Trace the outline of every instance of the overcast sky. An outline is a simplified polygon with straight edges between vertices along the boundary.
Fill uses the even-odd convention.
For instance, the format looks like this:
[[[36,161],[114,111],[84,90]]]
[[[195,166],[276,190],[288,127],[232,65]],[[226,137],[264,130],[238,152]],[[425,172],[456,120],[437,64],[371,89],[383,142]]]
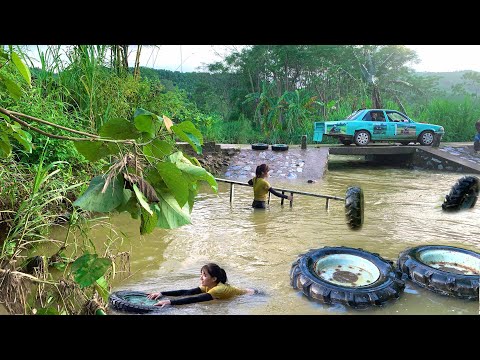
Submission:
[[[161,68],[174,71],[192,72],[203,63],[209,63],[221,60],[217,53],[224,54],[234,46],[206,45],[163,45],[158,48],[146,48],[142,49],[142,64],[149,67]],[[480,71],[480,45],[405,45],[416,51],[421,61],[417,64],[408,64],[417,71],[442,72],[468,70]]]
[[[235,48],[240,49],[243,45],[165,45],[145,46],[144,44],[141,54],[141,65],[147,67],[185,72],[202,71],[202,67],[206,64],[221,60],[223,56]],[[416,51],[421,61],[417,64],[408,64],[417,71],[442,72],[466,70],[480,71],[480,45],[405,45]],[[129,66],[133,66],[135,58],[135,51],[136,47],[130,46]]]

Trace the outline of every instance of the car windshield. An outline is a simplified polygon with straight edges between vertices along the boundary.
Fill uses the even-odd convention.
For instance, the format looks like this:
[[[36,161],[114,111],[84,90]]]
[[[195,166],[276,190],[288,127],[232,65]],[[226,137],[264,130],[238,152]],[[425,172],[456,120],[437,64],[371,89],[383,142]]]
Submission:
[[[347,117],[347,120],[353,120],[359,117],[359,115],[364,111],[362,110],[358,110],[354,112]]]

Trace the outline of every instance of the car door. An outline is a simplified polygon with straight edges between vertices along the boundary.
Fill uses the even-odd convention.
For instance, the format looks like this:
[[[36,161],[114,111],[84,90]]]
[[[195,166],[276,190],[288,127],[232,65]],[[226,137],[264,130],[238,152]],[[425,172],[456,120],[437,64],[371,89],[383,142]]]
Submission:
[[[409,140],[411,141],[416,140],[417,136],[416,131],[416,123],[412,122],[408,117],[401,113],[396,111],[387,111],[386,113],[391,123],[394,127],[394,134],[391,139],[398,141],[402,141]]]

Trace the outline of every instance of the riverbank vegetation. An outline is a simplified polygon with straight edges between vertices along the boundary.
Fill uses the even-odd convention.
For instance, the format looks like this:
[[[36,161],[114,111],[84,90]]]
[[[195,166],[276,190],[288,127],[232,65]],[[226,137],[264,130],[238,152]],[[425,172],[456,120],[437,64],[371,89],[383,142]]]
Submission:
[[[416,54],[403,46],[370,46],[256,45],[234,51],[220,62],[208,65],[208,72],[182,73],[140,67],[138,58],[143,46],[136,46],[137,56],[133,67],[128,66],[129,45],[75,45],[71,46],[49,46],[40,54],[40,65],[34,66],[24,46],[0,46],[0,303],[11,314],[91,314],[104,312],[109,290],[109,280],[127,266],[129,254],[117,251],[114,238],[99,247],[88,240],[88,230],[97,214],[108,214],[126,211],[139,222],[139,234],[151,233],[156,227],[173,228],[189,223],[199,182],[206,182],[215,193],[217,186],[213,175],[203,168],[195,157],[184,154],[176,146],[177,141],[188,142],[195,154],[201,154],[204,141],[224,143],[299,143],[302,135],[313,138],[313,122],[343,118],[360,107],[382,107],[400,110],[416,120],[442,125],[445,129],[444,141],[471,141],[475,132],[474,122],[480,117],[480,106],[476,93],[468,90],[480,84],[480,78],[473,73],[464,74],[464,82],[451,89],[456,97],[450,98],[435,86],[437,78],[416,74],[406,65],[416,59]],[[68,228],[64,241],[49,239],[49,229],[59,224]]]

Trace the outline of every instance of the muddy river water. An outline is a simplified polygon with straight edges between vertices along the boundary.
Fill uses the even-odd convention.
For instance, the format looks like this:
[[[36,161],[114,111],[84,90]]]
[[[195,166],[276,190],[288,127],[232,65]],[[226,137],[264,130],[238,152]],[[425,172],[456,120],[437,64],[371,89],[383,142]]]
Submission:
[[[363,314],[437,314],[446,315],[479,314],[479,303],[438,295],[408,282],[400,298],[380,307],[357,310],[341,305],[325,305],[312,301],[290,286],[289,271],[297,256],[309,250],[329,246],[345,246],[359,248],[376,253],[387,259],[396,261],[400,252],[409,247],[432,244],[456,246],[480,252],[480,203],[472,209],[457,213],[444,213],[441,208],[444,197],[461,174],[373,166],[341,156],[330,156],[330,162],[336,165],[313,183],[308,183],[304,177],[288,176],[289,171],[276,172],[287,176],[272,176],[269,180],[272,186],[309,192],[343,197],[348,186],[356,185],[363,189],[365,200],[365,222],[360,231],[350,230],[346,224],[343,201],[330,201],[329,211],[325,209],[325,199],[296,195],[292,207],[280,205],[280,199],[273,196],[268,211],[254,210],[250,207],[253,193],[250,187],[236,186],[234,204],[229,203],[229,184],[219,182],[218,196],[204,186],[199,194],[192,213],[192,224],[171,230],[155,229],[152,234],[140,237],[138,220],[133,220],[127,213],[111,217],[117,233],[99,225],[92,227],[91,236],[101,242],[108,238],[123,237],[123,243],[120,248],[131,252],[131,275],[117,276],[112,283],[113,291],[126,290],[155,291],[198,287],[200,267],[207,262],[214,262],[225,268],[230,282],[234,286],[257,288],[265,291],[264,295],[238,297],[230,301],[215,301],[165,308],[161,314],[248,314],[253,315],[302,314]],[[236,178],[230,169],[230,180],[247,181],[246,177]],[[293,167],[308,166],[297,159]],[[63,230],[56,230],[53,235],[61,238]]]

